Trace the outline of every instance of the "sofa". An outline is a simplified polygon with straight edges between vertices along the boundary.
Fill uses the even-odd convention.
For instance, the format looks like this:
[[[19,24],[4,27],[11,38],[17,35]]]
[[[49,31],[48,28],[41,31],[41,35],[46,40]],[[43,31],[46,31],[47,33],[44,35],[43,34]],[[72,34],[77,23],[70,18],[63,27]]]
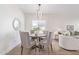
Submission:
[[[70,50],[78,50],[79,48],[79,36],[70,36],[60,35],[59,38],[59,46],[65,49]]]

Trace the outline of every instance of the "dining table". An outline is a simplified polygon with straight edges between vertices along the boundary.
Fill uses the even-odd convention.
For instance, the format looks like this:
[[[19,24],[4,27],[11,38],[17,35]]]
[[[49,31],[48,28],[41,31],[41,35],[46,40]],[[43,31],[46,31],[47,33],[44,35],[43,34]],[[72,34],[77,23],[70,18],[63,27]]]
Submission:
[[[30,34],[29,37],[31,37],[31,41],[32,39],[35,43],[32,47],[32,49],[37,49],[38,48],[40,52],[40,49],[43,49],[45,47],[41,44],[40,43],[42,39],[43,41],[42,37],[46,37],[46,34]]]

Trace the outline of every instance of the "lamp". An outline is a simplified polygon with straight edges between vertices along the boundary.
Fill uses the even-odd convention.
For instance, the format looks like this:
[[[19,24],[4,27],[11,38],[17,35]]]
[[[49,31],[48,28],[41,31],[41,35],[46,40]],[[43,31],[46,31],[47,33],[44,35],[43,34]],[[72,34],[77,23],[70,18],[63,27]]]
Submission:
[[[41,8],[41,4],[38,4],[38,6],[37,13],[36,13],[38,25],[37,29],[37,33],[39,33],[40,28],[39,21],[42,16]]]
[[[41,4],[38,4],[37,15],[37,19],[39,20],[40,19],[42,15],[41,8]]]

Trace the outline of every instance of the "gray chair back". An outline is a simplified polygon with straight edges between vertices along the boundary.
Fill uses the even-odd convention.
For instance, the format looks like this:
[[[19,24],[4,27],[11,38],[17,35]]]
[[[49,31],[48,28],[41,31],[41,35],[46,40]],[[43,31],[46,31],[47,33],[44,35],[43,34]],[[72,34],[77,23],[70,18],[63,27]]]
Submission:
[[[48,33],[48,31],[43,31],[43,33],[47,35]]]
[[[52,32],[48,32],[47,37],[47,41],[48,45],[52,42],[51,38]]]
[[[29,32],[22,32],[20,31],[21,43],[22,46],[25,47],[29,47],[30,45],[30,41],[31,41],[29,37]]]

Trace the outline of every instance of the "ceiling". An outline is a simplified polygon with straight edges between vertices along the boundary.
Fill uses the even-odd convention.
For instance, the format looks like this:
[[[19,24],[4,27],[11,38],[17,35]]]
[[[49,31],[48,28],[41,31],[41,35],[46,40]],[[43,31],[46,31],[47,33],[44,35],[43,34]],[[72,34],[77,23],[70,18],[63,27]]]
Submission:
[[[79,4],[43,4],[42,3],[41,8],[42,13],[51,14],[55,13],[68,14],[79,14]],[[38,5],[36,4],[18,4],[17,6],[25,13],[36,13],[36,11],[38,7]]]

